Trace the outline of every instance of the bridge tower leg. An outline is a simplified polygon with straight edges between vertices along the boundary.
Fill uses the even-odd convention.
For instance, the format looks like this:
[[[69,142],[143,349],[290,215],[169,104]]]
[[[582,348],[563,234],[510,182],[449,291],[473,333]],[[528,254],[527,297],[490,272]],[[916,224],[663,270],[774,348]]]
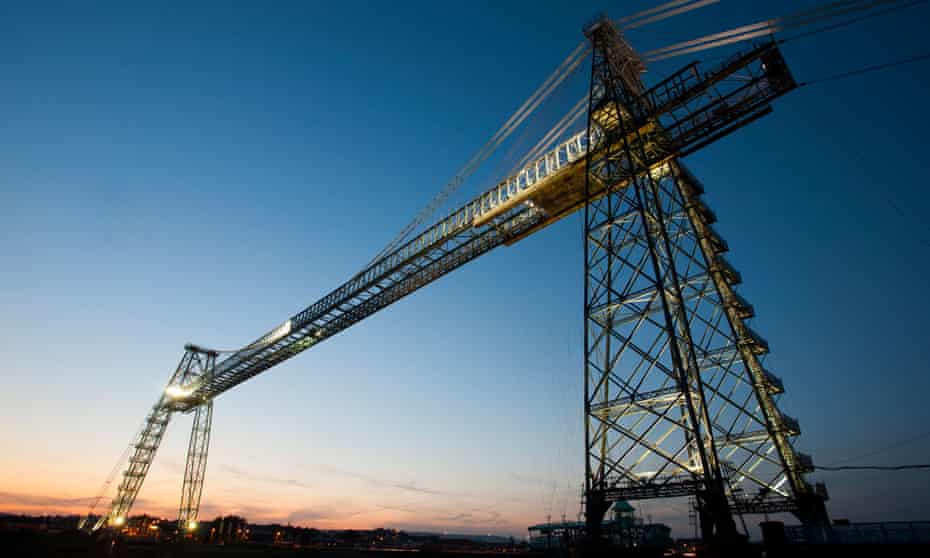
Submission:
[[[585,228],[585,356],[586,474],[586,521],[590,537],[600,539],[602,519],[619,484],[627,484],[629,496],[637,489],[654,492],[656,496],[692,493],[696,495],[704,539],[734,539],[737,532],[726,501],[723,478],[711,430],[711,424],[682,287],[682,271],[678,269],[671,223],[676,217],[667,199],[668,164],[652,165],[646,108],[642,103],[641,62],[610,21],[602,19],[585,30],[593,49],[589,95],[588,146],[601,145],[587,153]],[[606,195],[596,200],[589,199],[595,182],[605,185]],[[646,461],[652,470],[639,472]]]
[[[213,409],[213,401],[211,400],[196,407],[188,450],[179,511],[178,525],[181,530],[194,530],[197,526],[198,517],[210,439]]]
[[[790,512],[824,522],[823,501],[802,476],[811,470],[810,458],[794,451],[789,439],[800,432],[796,421],[780,413],[776,404],[782,383],[761,366],[769,347],[745,322],[754,316],[752,308],[733,288],[741,278],[721,255],[728,247],[710,225],[716,218],[700,197],[704,188],[665,146],[663,125],[654,115],[640,78],[643,64],[611,21],[605,18],[585,28],[593,50],[588,113],[585,225],[585,507],[588,538],[600,542],[603,518],[613,501],[694,496],[704,541],[729,544],[739,539],[732,513]]]
[[[93,531],[105,526],[119,530],[126,523],[131,509],[139,492],[163,437],[172,414],[171,409],[167,406],[163,395],[153,406],[146,418],[143,426],[136,438],[131,450],[127,468],[123,472],[121,482],[118,486],[116,495],[112,501],[108,512],[99,518],[93,527]]]
[[[195,448],[194,437],[198,440],[196,447],[203,449],[203,458],[198,457],[199,479],[194,508],[194,518],[199,504],[200,487],[202,483],[203,469],[209,437],[210,421],[212,417],[212,402],[191,402],[189,396],[193,387],[214,371],[217,353],[191,345],[187,345],[183,356],[169,380],[167,389],[162,393],[147,416],[130,450],[128,462],[107,513],[98,518],[91,530],[96,530],[105,526],[119,530],[126,522],[160,445],[172,415],[177,411],[187,412],[195,408],[195,430],[192,434],[191,448]],[[189,449],[188,464],[189,471],[192,451]],[[202,407],[208,407],[205,415]]]

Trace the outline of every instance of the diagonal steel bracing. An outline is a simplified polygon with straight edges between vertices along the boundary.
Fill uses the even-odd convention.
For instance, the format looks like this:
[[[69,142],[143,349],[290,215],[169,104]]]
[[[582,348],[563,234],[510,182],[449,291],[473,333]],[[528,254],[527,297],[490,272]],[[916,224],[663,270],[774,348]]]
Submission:
[[[186,345],[184,354],[169,381],[166,388],[153,406],[136,438],[128,463],[107,514],[100,517],[92,529],[96,530],[105,525],[120,529],[125,523],[153,461],[172,415],[180,409],[190,409],[198,387],[210,379],[214,369],[217,353],[192,345]],[[209,442],[209,433],[212,416],[212,400],[194,406],[195,416],[184,481],[180,516],[196,521]]]
[[[213,409],[213,401],[211,400],[196,407],[188,450],[178,520],[179,530],[192,530],[196,528],[198,517],[209,446],[211,430]]]
[[[823,520],[823,505],[804,478],[810,460],[793,449],[790,438],[800,433],[797,421],[779,412],[776,400],[782,384],[760,364],[769,345],[745,323],[755,311],[734,289],[742,278],[722,256],[729,246],[711,225],[717,218],[700,197],[704,189],[677,158],[688,152],[670,149],[662,134],[690,120],[688,105],[698,97],[670,104],[647,92],[639,79],[642,64],[609,20],[599,20],[586,29],[593,51],[588,130],[590,146],[586,156],[587,192],[603,187],[607,195],[591,198],[585,208],[585,330],[586,508],[588,532],[597,538],[601,519],[611,499],[679,496],[686,492],[696,496],[705,538],[730,538],[736,534],[731,510],[768,509],[794,503],[793,510],[807,520]],[[719,98],[733,98],[754,88],[743,83]],[[678,113],[658,115],[657,107]]]

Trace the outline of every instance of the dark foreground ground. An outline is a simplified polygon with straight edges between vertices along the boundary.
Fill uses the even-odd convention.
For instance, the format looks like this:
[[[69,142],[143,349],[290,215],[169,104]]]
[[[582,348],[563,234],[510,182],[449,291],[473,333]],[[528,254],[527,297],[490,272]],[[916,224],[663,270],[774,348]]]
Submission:
[[[654,558],[669,556],[695,556],[671,551],[655,551],[627,552],[616,550],[583,553],[576,551],[569,553],[545,554],[529,552],[443,552],[432,550],[404,551],[336,549],[290,548],[255,545],[215,546],[178,543],[138,543],[126,541],[115,543],[96,539],[80,534],[53,534],[0,532],[0,558],[39,557],[57,557],[93,558],[104,557],[146,558],[249,558],[254,557],[293,558],[425,558],[619,558],[627,557]],[[792,546],[766,551],[758,544],[722,553],[718,551],[698,552],[697,557],[769,558],[930,558],[930,545],[918,545],[802,546]]]
[[[245,558],[258,557],[291,558],[432,558],[527,558],[528,553],[498,553],[492,552],[458,553],[454,552],[367,550],[301,548],[248,544],[223,546],[188,543],[150,543],[128,541],[112,542],[77,533],[71,534],[46,534],[29,532],[9,533],[0,532],[0,558],[39,557],[56,557],[95,558],[102,557],[147,558]]]

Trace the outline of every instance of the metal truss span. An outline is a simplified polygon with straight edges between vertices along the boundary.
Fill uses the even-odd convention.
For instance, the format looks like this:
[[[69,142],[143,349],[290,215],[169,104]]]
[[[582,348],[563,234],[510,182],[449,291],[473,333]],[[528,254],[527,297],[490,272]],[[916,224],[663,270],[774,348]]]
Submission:
[[[733,539],[736,533],[732,513],[756,509],[789,509],[808,519],[824,519],[823,507],[803,475],[811,469],[810,459],[794,450],[789,439],[800,431],[797,421],[780,413],[775,400],[783,390],[780,380],[764,369],[760,361],[768,351],[768,343],[746,324],[755,311],[734,289],[742,279],[723,256],[728,244],[711,228],[716,216],[701,199],[703,187],[680,162],[647,136],[648,122],[666,101],[648,94],[639,79],[642,64],[609,20],[594,23],[587,31],[594,48],[589,106],[589,137],[605,136],[604,148],[587,153],[586,190],[605,189],[585,206],[585,335],[586,513],[589,532],[596,536],[610,500],[695,495],[705,539]]]
[[[776,413],[774,398],[781,390],[781,382],[752,358],[764,343],[741,322],[752,315],[752,308],[730,288],[740,277],[720,255],[726,244],[710,227],[712,213],[698,197],[700,186],[677,160],[771,112],[771,102],[796,86],[776,45],[768,41],[705,71],[693,63],[648,90],[642,87],[637,66],[622,63],[609,71],[623,79],[622,87],[606,76],[592,81],[588,128],[555,139],[546,153],[358,273],[330,293],[248,345],[217,361],[217,352],[190,345],[145,422],[110,509],[95,525],[120,526],[132,507],[173,413],[195,413],[179,515],[182,527],[197,520],[212,419],[212,401],[226,391],[329,338],[496,247],[512,244],[585,207],[590,289],[585,312],[591,358],[587,364],[590,394],[586,399],[589,442],[588,503],[625,494],[660,494],[694,488],[708,508],[724,509],[733,484],[754,484],[796,501],[799,491],[808,490],[800,477],[805,460],[792,452],[787,439],[798,431],[795,421]],[[595,52],[593,64],[599,69],[636,56],[624,42],[617,41]],[[642,337],[674,323],[672,340],[656,345]],[[773,470],[783,471],[787,480],[781,482]],[[642,365],[629,365],[631,357],[641,359]],[[669,433],[656,438],[660,426]],[[645,248],[651,259],[641,260]]]
[[[214,377],[198,389],[195,400],[210,399],[334,335],[367,316],[497,246],[511,244],[582,208],[587,200],[604,194],[603,188],[585,193],[584,167],[589,145],[603,146],[600,127],[590,139],[585,129],[558,142],[551,150],[373,264],[330,293],[247,346],[218,363]],[[688,154],[771,112],[769,103],[795,86],[776,44],[767,42],[735,56],[707,72],[692,63],[643,94],[641,102],[649,108],[649,115],[638,121],[637,141],[642,140],[651,154],[665,156]]]

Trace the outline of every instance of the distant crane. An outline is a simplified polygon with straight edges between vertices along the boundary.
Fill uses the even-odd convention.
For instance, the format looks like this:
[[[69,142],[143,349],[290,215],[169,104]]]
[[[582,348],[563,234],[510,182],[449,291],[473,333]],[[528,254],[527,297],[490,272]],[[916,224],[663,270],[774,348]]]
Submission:
[[[775,41],[766,40],[706,70],[694,62],[648,88],[640,79],[645,65],[613,21],[602,17],[584,28],[586,39],[492,140],[492,150],[578,63],[592,55],[588,95],[526,154],[518,171],[411,238],[407,237],[431,212],[424,213],[365,268],[336,289],[241,349],[224,353],[190,344],[138,433],[108,511],[86,527],[124,526],[173,413],[194,413],[178,519],[180,529],[196,528],[210,436],[213,402],[221,394],[277,364],[304,351],[499,246],[511,245],[577,211],[583,211],[585,232],[584,374],[585,378],[585,514],[588,535],[596,538],[611,501],[688,496],[696,501],[698,523],[706,540],[735,538],[734,514],[793,512],[808,526],[827,526],[826,490],[805,480],[813,459],[793,449],[791,438],[801,433],[798,421],[777,409],[783,382],[761,364],[769,344],[747,325],[754,308],[735,290],[742,277],[724,257],[728,244],[711,226],[717,217],[702,198],[704,188],[680,160],[773,111],[770,103],[797,86]],[[660,19],[711,3],[678,0],[624,20],[630,25]],[[443,199],[487,155],[483,149],[439,197]],[[724,35],[722,40],[759,37],[758,27]],[[675,47],[692,52],[695,44],[713,46],[722,39],[713,37]],[[586,125],[572,130],[572,123],[586,114]]]

